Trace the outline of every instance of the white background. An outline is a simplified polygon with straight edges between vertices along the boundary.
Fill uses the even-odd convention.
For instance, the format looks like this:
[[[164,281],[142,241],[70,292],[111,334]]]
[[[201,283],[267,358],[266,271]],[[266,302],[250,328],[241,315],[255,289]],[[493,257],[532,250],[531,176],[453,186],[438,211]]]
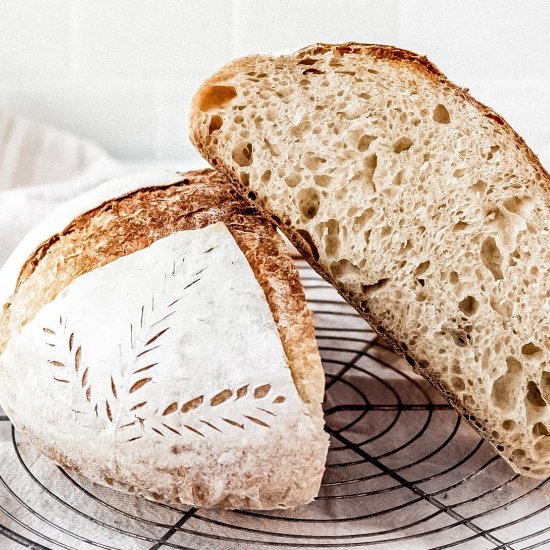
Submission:
[[[194,89],[203,78],[234,56],[257,51],[272,51],[305,45],[317,41],[358,41],[394,44],[427,55],[455,82],[470,89],[473,95],[502,113],[542,158],[546,165],[550,164],[550,2],[546,0],[419,0],[81,0],[0,0],[0,109],[16,112],[71,130],[97,142],[118,158],[130,160],[172,160],[193,161],[198,158],[186,138],[187,105]]]

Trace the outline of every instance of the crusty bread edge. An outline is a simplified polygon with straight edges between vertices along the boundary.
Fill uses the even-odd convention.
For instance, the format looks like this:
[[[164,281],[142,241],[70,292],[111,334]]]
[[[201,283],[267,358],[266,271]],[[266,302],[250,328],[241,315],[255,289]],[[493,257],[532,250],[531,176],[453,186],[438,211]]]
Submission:
[[[346,291],[320,267],[315,258],[316,252],[302,236],[291,228],[289,220],[270,211],[258,196],[251,203],[267,216],[271,218],[318,274],[335,288],[342,297],[354,307],[357,311],[388,344],[396,354],[404,358],[416,373],[421,375],[440,391],[457,411],[499,454],[511,467],[517,473],[535,478],[544,479],[545,475],[537,475],[520,468],[501,453],[489,430],[466,410],[451,387],[442,384],[438,378],[438,374],[422,360],[422,365],[404,349],[406,344],[400,342],[396,336],[382,327],[372,312],[365,312]],[[453,83],[426,57],[407,50],[387,45],[349,42],[342,44],[317,43],[291,53],[292,57],[304,54],[316,55],[330,50],[339,52],[344,55],[348,53],[365,53],[366,49],[369,56],[406,65],[432,80],[434,84],[455,92],[464,100],[475,107],[495,124],[501,126],[542,176],[542,184],[546,192],[546,203],[550,208],[550,175],[542,165],[538,157],[502,116],[470,95],[469,90]],[[239,59],[221,68],[201,84],[192,98],[189,125],[190,139],[198,151],[215,169],[224,174],[226,178],[243,197],[247,198],[248,190],[223,161],[210,154],[208,145],[196,139],[200,134],[200,129],[193,126],[193,113],[199,111],[198,102],[201,91],[204,87],[223,83],[238,72],[240,66],[244,66],[247,60],[263,54],[257,54]]]

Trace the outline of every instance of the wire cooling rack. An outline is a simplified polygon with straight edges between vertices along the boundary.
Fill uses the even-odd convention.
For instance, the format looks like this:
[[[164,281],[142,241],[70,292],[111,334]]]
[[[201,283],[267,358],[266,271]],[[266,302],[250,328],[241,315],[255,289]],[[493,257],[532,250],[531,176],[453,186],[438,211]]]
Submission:
[[[297,262],[315,318],[317,336],[327,377],[325,412],[331,447],[321,492],[315,503],[290,512],[212,511],[154,503],[94,485],[46,462],[11,426],[5,415],[0,418],[0,548],[77,549],[157,550],[167,548],[190,549],[322,548],[429,549],[513,549],[550,548],[550,492],[547,481],[518,477],[464,421],[427,382],[412,373],[406,364],[388,349],[350,307],[302,261]]]

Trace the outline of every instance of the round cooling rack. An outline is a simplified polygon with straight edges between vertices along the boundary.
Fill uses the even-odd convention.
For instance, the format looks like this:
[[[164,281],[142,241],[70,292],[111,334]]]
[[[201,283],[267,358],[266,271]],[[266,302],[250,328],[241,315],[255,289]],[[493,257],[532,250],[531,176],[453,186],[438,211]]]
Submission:
[[[246,511],[224,512],[172,506],[151,502],[95,485],[55,467],[37,453],[0,412],[0,550],[24,547],[39,549],[114,549],[118,550],[203,549],[311,548],[436,549],[510,549],[550,548],[550,487],[547,481],[521,477],[514,473],[426,381],[412,373],[407,364],[395,355],[348,305],[302,261],[297,261],[309,301],[315,315],[317,335],[327,379],[325,411],[331,446],[321,492],[315,503],[292,511],[258,512]]]

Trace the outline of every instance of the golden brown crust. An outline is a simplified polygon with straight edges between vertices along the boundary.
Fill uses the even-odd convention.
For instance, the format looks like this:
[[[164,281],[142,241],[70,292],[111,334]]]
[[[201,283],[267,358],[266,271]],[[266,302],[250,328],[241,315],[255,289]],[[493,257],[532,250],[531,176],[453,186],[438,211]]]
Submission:
[[[0,328],[0,351],[5,345],[8,335],[29,321],[43,305],[51,301],[76,278],[116,259],[147,247],[155,241],[178,231],[201,228],[216,222],[224,222],[248,260],[257,279],[264,291],[280,335],[298,391],[306,403],[318,403],[323,390],[323,379],[310,312],[307,306],[298,274],[283,242],[273,225],[233,191],[221,175],[211,170],[202,170],[183,174],[180,182],[167,186],[142,189],[106,202],[98,207],[77,217],[62,233],[53,236],[36,251],[23,267],[17,285],[17,290],[10,303],[18,306],[6,309]],[[10,318],[10,309],[25,311],[25,319]]]
[[[490,108],[469,95],[468,90],[454,84],[431,62],[425,57],[403,49],[385,45],[350,42],[338,45],[322,43],[314,44],[296,52],[291,56],[296,59],[303,59],[309,56],[319,55],[332,51],[341,55],[358,54],[407,66],[433,81],[436,85],[458,94],[462,100],[474,106],[495,125],[499,126],[525,155],[541,177],[540,183],[546,191],[546,202],[550,207],[550,176],[541,164],[538,158],[504,118]],[[428,381],[442,392],[453,406],[470,424],[479,433],[498,451],[502,451],[489,430],[484,427],[483,419],[474,417],[475,410],[465,410],[456,392],[451,388],[443,385],[437,372],[430,368],[426,361],[420,361],[409,354],[405,344],[401,343],[396,336],[383,327],[373,312],[364,307],[322,268],[317,261],[318,255],[314,245],[307,236],[297,232],[291,226],[290,220],[281,213],[272,212],[262,201],[260,197],[255,197],[254,204],[263,214],[270,217],[280,228],[318,274],[335,287],[341,296],[348,301],[391,347],[396,353],[406,359],[415,372],[425,377]],[[192,141],[205,159],[226,177],[239,192],[246,198],[248,191],[247,187],[223,160],[212,152],[208,139],[198,125],[193,127],[193,113],[197,107],[197,98],[204,87],[223,82],[249,63],[250,57],[245,57],[221,69],[206,81],[197,92],[192,104],[190,135]],[[547,477],[545,472],[540,474],[517,466],[508,457],[504,457],[518,473],[535,477]]]

